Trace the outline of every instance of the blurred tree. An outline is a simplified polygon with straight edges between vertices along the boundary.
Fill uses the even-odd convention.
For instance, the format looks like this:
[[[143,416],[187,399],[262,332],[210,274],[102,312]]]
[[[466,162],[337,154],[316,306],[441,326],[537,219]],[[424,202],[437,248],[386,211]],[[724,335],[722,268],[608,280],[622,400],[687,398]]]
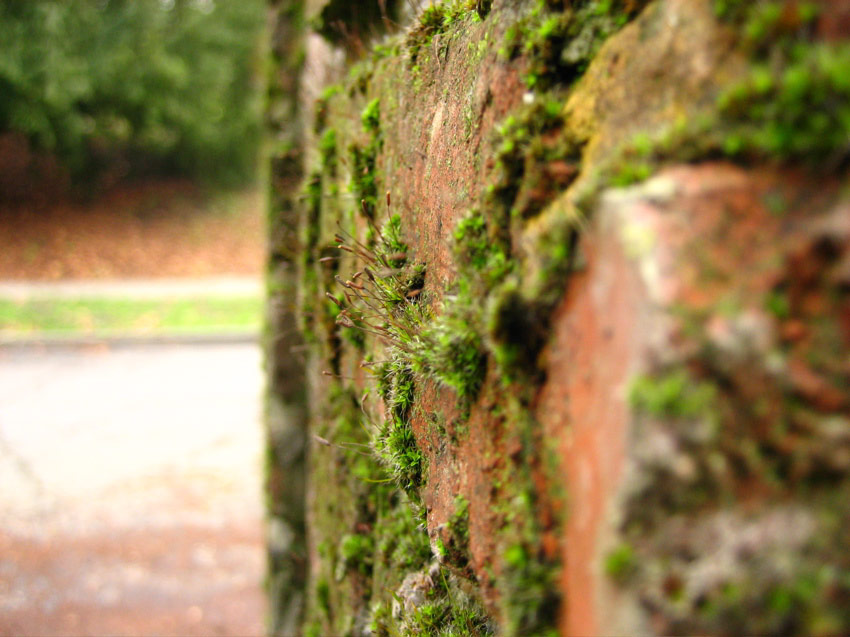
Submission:
[[[89,183],[111,173],[113,177],[157,171],[171,171],[216,183],[235,184],[253,175],[260,133],[259,40],[265,19],[264,0],[141,0],[6,0],[0,4],[0,132],[15,131],[26,135],[35,149],[53,152],[65,165],[77,183]]]

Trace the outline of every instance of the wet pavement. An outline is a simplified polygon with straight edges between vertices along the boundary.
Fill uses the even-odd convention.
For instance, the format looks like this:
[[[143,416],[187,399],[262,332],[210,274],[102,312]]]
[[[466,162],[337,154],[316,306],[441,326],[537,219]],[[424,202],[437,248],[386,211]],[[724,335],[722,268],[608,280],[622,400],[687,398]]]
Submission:
[[[0,348],[0,635],[262,635],[265,603],[261,588],[264,571],[261,493],[261,354],[256,343],[182,344],[154,344]]]

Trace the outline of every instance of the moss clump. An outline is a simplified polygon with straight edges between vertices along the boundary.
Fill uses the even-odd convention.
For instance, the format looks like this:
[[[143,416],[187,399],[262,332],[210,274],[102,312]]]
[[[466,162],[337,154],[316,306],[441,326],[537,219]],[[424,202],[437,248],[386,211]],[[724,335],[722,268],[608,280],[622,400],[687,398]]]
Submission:
[[[459,221],[454,231],[453,236],[456,248],[455,253],[463,264],[477,271],[482,271],[488,266],[493,252],[488,238],[486,221],[480,211],[474,210]]]
[[[762,156],[811,161],[823,167],[824,160],[835,166],[848,155],[850,131],[850,46],[846,43],[815,43],[797,46],[790,50],[784,64],[778,65],[770,61],[755,64],[746,78],[723,93],[718,102],[719,113],[729,128],[723,143],[723,151],[731,156]]]
[[[401,3],[396,0],[366,0],[355,4],[344,0],[332,0],[325,4],[322,10],[313,21],[312,29],[331,43],[345,48],[350,55],[358,55],[363,53],[366,43],[375,36],[386,32],[388,24],[394,24],[398,21]]]
[[[380,100],[376,98],[371,101],[368,104],[361,114],[361,120],[364,130],[375,133],[380,129]]]
[[[572,3],[570,8],[565,10],[554,7],[554,3],[540,2],[526,18],[508,28],[500,53],[504,59],[511,59],[521,54],[528,62],[528,67],[524,75],[525,83],[530,89],[547,90],[556,85],[569,85],[582,75],[603,42],[626,24],[647,2],[607,0],[586,0]]]
[[[467,402],[474,399],[483,383],[486,366],[486,352],[479,332],[472,322],[475,313],[469,308],[464,308],[454,305],[450,311],[434,320],[421,334],[421,344],[415,363],[419,372],[434,378],[440,383],[453,389],[461,401]]]
[[[679,418],[696,418],[708,413],[716,398],[716,388],[710,383],[694,383],[685,370],[676,370],[664,375],[656,377],[640,376],[633,380],[629,395],[630,403],[634,409],[660,417]]]
[[[374,219],[378,198],[377,175],[377,159],[383,145],[383,141],[380,126],[380,105],[379,100],[375,99],[368,104],[361,114],[361,120],[364,132],[367,133],[367,141],[364,145],[352,144],[349,148],[349,154],[351,165],[351,177],[350,190],[355,194],[361,205],[358,209],[370,219]]]
[[[424,285],[424,267],[408,262],[407,247],[401,237],[401,217],[393,213],[380,230],[376,228],[373,248],[353,239],[348,244],[338,234],[339,247],[363,260],[363,268],[346,281],[336,279],[343,285],[345,300],[333,302],[340,309],[337,322],[349,331],[377,336],[386,344],[386,359],[374,368],[378,393],[383,401],[385,417],[378,425],[372,442],[374,449],[399,487],[406,492],[412,501],[417,501],[424,468],[424,458],[416,443],[410,424],[410,419],[417,383],[413,356],[420,346],[422,325],[428,312],[418,297]]]
[[[374,541],[371,535],[363,534],[346,534],[341,538],[338,551],[341,558],[341,564],[344,569],[355,569],[364,574],[371,574],[372,556],[374,549]]]
[[[421,570],[427,565],[432,556],[427,532],[418,517],[411,514],[411,501],[397,493],[389,494],[386,501],[381,503],[382,513],[376,523],[374,533],[376,540],[376,550],[375,563],[385,570],[391,570],[397,573],[404,573]]]
[[[541,310],[524,292],[516,279],[512,278],[492,295],[487,308],[487,332],[490,349],[502,373],[503,382],[509,383],[519,380],[537,380],[540,372],[538,365],[538,355],[545,343],[548,323],[547,318]]]
[[[469,542],[469,516],[468,501],[464,496],[460,495],[455,498],[455,510],[449,521],[448,526],[449,530],[461,545],[466,546]]]
[[[495,146],[496,171],[495,180],[488,191],[488,203],[497,210],[495,217],[507,225],[510,216],[526,219],[539,213],[556,195],[567,187],[577,175],[582,144],[569,134],[561,114],[562,102],[557,96],[552,95],[521,108],[514,114],[507,117],[498,128],[498,135]]]
[[[604,568],[607,575],[616,581],[621,583],[626,581],[634,572],[636,568],[636,556],[634,550],[629,544],[623,543],[609,553],[605,559]]]
[[[483,213],[478,209],[473,209],[458,222],[453,234],[455,256],[460,267],[460,282],[458,287],[466,290],[468,294],[484,298],[490,293],[492,289],[514,271],[516,263],[510,259],[507,250],[508,239],[504,235],[504,231],[486,220]]]
[[[417,25],[408,33],[407,44],[411,67],[416,67],[420,61],[420,53],[430,45],[433,38],[447,31],[463,18],[480,20],[481,3],[471,0],[446,0],[426,7],[421,13]]]
[[[410,424],[410,414],[415,393],[413,369],[399,355],[395,358],[383,364],[378,372],[378,390],[385,403],[388,416],[380,426],[374,444],[378,455],[385,463],[398,486],[407,493],[412,500],[419,501],[418,490],[422,483],[424,464],[424,458],[416,443]]]
[[[556,628],[561,599],[557,579],[557,569],[554,563],[541,554],[538,541],[530,543],[520,542],[509,545],[503,553],[503,575],[499,585],[501,589],[502,621],[506,635],[538,635],[553,636],[558,634]],[[533,518],[533,513],[526,511]]]
[[[314,132],[319,133],[325,129],[329,113],[330,102],[335,96],[343,91],[342,85],[334,84],[324,88],[316,101],[314,108]]]
[[[441,563],[449,567],[457,575],[468,578],[473,577],[469,564],[470,557],[469,550],[469,512],[467,499],[460,495],[455,498],[455,510],[445,525],[438,528],[437,546]]]
[[[322,172],[330,176],[335,175],[337,166],[337,138],[336,129],[329,128],[324,130],[318,144]]]
[[[463,637],[481,637],[496,634],[494,626],[479,602],[466,591],[458,578],[434,565],[426,571],[409,574],[404,583],[395,594],[395,604],[383,603],[373,610],[372,633],[383,637],[393,635],[425,635],[434,637],[448,635]]]
[[[493,634],[494,630],[488,617],[477,600],[470,596],[462,579],[431,562],[432,556],[427,533],[421,524],[410,514],[409,503],[402,498],[390,497],[386,512],[380,516],[375,526],[376,550],[374,557],[374,603],[371,611],[370,628],[373,634],[385,636],[403,634],[480,636]]]
[[[791,3],[768,1],[756,3],[733,0],[716,0],[714,13],[735,26],[739,34],[738,47],[753,61],[746,75],[719,92],[713,108],[687,120],[676,121],[667,129],[654,134],[640,133],[622,148],[619,156],[613,160],[603,181],[614,186],[625,186],[646,179],[666,161],[693,161],[706,158],[725,157],[741,162],[772,160],[809,164],[819,169],[835,170],[843,165],[850,151],[846,140],[850,137],[850,85],[846,80],[850,71],[850,46],[845,42],[818,42],[813,39],[818,6],[807,2]]]

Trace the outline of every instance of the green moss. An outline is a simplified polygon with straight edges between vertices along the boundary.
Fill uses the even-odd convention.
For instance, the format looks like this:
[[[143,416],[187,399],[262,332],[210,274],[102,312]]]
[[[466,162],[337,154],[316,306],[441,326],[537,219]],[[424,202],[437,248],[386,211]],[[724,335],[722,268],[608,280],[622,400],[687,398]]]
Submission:
[[[383,33],[388,25],[396,23],[399,18],[400,2],[393,0],[366,0],[354,4],[345,0],[332,0],[324,4],[321,11],[312,22],[312,29],[331,43],[344,48],[353,56],[362,54],[364,44],[375,35]]]
[[[535,515],[532,508],[525,505],[518,505],[515,498],[515,515],[511,523],[517,527],[519,537],[526,538],[507,546],[503,554],[503,573],[499,583],[501,598],[503,628],[506,635],[557,635],[557,621],[560,604],[560,595],[557,580],[557,565],[543,556],[540,547],[539,529],[534,528]],[[528,516],[524,521],[519,515]]]
[[[475,398],[483,382],[486,371],[486,352],[480,334],[473,323],[474,311],[470,308],[453,304],[450,310],[434,320],[422,331],[420,344],[414,363],[417,370],[424,375],[432,377],[442,384],[453,389],[461,401],[468,402]]]
[[[578,175],[583,141],[573,139],[561,115],[565,92],[536,95],[533,103],[520,108],[504,123],[495,142],[495,171],[489,196],[478,197],[473,208],[453,230],[458,274],[432,310],[433,293],[421,265],[413,263],[403,236],[405,218],[392,214],[380,229],[370,222],[371,236],[345,237],[340,241],[351,250],[339,273],[351,265],[359,274],[354,282],[340,275],[343,289],[331,287],[342,306],[334,311],[346,334],[357,334],[366,351],[374,351],[382,363],[370,365],[384,411],[370,442],[391,481],[370,492],[368,509],[375,543],[371,558],[351,561],[366,566],[348,569],[341,584],[362,582],[371,564],[371,625],[377,634],[487,634],[494,628],[465,593],[475,585],[457,584],[472,573],[468,564],[469,506],[462,498],[434,544],[452,572],[441,570],[424,604],[396,619],[389,609],[406,573],[425,573],[430,557],[418,494],[427,475],[426,460],[410,425],[414,412],[418,417],[417,392],[424,386],[448,387],[457,395],[460,411],[450,428],[431,430],[434,437],[453,435],[464,426],[464,418],[480,395],[495,361],[505,382],[523,396],[504,425],[504,436],[519,438],[521,452],[504,461],[511,478],[503,481],[505,527],[498,540],[505,551],[505,567],[495,584],[503,594],[503,622],[506,634],[547,634],[558,624],[557,559],[544,553],[541,543],[542,527],[536,511],[549,508],[549,492],[537,494],[530,466],[542,463],[540,430],[526,408],[540,378],[536,359],[544,344],[548,321],[575,263],[577,230],[575,223],[555,224],[534,249],[534,266],[522,269],[512,254],[512,236],[519,236],[524,222],[540,213]],[[377,212],[381,161],[392,167],[395,158],[383,156],[380,105],[373,91],[365,100],[353,91],[351,98],[365,106],[354,142],[342,138],[346,127],[339,127],[335,144],[346,143],[352,178],[350,188],[373,220]],[[453,13],[441,5],[427,10],[407,39],[408,55],[424,81],[431,77],[427,58],[444,54],[461,25],[477,19],[475,11],[488,9],[465,1]],[[537,38],[530,48],[542,59],[556,55],[552,47],[563,34],[557,12],[541,5]],[[622,8],[618,3],[576,3],[572,17],[585,10],[584,44],[596,40],[603,20]],[[569,73],[559,73],[560,57],[536,87],[561,87],[584,69],[572,60]],[[467,48],[472,58],[486,55],[486,41]],[[403,492],[404,508],[381,500],[382,496],[396,497]],[[367,531],[346,524],[342,535],[357,536]],[[336,616],[332,626],[338,632],[353,625]],[[371,68],[367,84],[371,91],[381,79]],[[336,563],[346,563],[342,547],[335,544]],[[394,121],[391,112],[383,113],[385,126]],[[345,461],[351,469],[359,461],[353,456]],[[354,289],[363,285],[361,300]],[[576,59],[589,54],[576,50]]]
[[[339,554],[344,562],[346,569],[353,568],[365,574],[371,572],[372,554],[374,550],[374,541],[371,535],[359,534],[348,534],[341,537],[339,548]]]
[[[321,172],[315,170],[307,179],[304,186],[304,205],[300,231],[302,246],[300,254],[300,268],[301,306],[298,313],[299,323],[306,342],[315,342],[318,337],[317,331],[321,322],[319,306],[315,303],[319,295],[318,277],[315,268],[317,256],[317,246],[319,238],[319,221],[321,213],[323,186],[323,176]]]
[[[377,132],[380,127],[380,100],[377,98],[371,101],[361,113],[361,120],[364,130],[372,132]]]
[[[418,517],[411,512],[411,501],[397,497],[395,506],[385,507],[389,511],[381,516],[376,524],[374,534],[377,539],[376,544],[377,549],[376,561],[381,561],[387,569],[402,573],[420,570],[426,566],[431,558],[431,551],[427,533]]]
[[[491,291],[486,309],[486,329],[488,346],[500,368],[503,381],[508,384],[520,380],[527,382],[540,378],[541,369],[538,364],[538,357],[547,341],[552,312],[560,301],[571,272],[574,268],[578,230],[576,224],[568,219],[563,219],[552,225],[535,246],[538,266],[534,272],[527,273],[523,281],[515,276],[506,277],[502,283]]]
[[[408,33],[407,44],[411,68],[422,62],[422,57],[420,53],[430,45],[435,37],[450,30],[460,21],[465,18],[480,19],[476,10],[476,2],[468,0],[445,0],[436,4],[430,4],[420,14],[418,24]]]
[[[765,309],[778,319],[783,320],[789,318],[790,314],[790,303],[786,293],[780,290],[774,290],[765,297]]]
[[[379,386],[386,396],[385,400],[389,416],[379,428],[379,432],[375,443],[378,454],[384,461],[397,484],[412,499],[418,501],[418,490],[422,483],[425,460],[417,445],[410,423],[410,413],[413,403],[415,388],[413,371],[404,361],[396,360],[385,364]]]
[[[606,574],[616,581],[622,583],[628,580],[634,572],[636,568],[636,556],[632,547],[628,544],[623,543],[609,553],[605,559],[604,566]]]
[[[518,380],[534,380],[539,373],[537,357],[545,342],[546,320],[523,292],[517,279],[513,278],[499,288],[491,298],[487,308],[487,323],[488,345],[501,371],[503,380],[507,385]]]
[[[795,40],[806,39],[810,34],[812,25],[819,14],[820,9],[816,3],[803,1],[790,4],[777,0],[763,0],[759,2],[751,2],[739,0],[714,0],[714,12],[717,17],[736,26],[743,37],[744,44],[753,52],[763,54],[768,48],[778,45],[785,48],[793,45]]]
[[[373,611],[372,633],[380,636],[399,635],[409,635],[477,637],[497,634],[494,626],[479,602],[468,594],[458,583],[455,577],[440,569],[436,572],[433,568],[427,576],[432,583],[425,591],[425,600],[418,605],[414,604],[408,607],[399,602],[400,618],[394,617],[389,604],[383,604]]]
[[[847,593],[846,583],[841,583],[841,570],[828,566],[818,566],[806,560],[794,565],[795,573],[779,581],[767,566],[761,577],[758,572],[743,572],[735,579],[719,584],[696,603],[698,610],[689,620],[678,621],[677,632],[723,632],[739,634],[794,634],[821,635],[842,634],[846,631],[850,618],[838,600]],[[695,602],[689,599],[679,599],[678,606],[688,608]]]
[[[570,274],[582,265],[579,244],[580,218],[573,216],[562,216],[550,222],[546,232],[540,237],[535,248],[537,255],[537,268],[527,280],[527,294],[533,302],[536,313],[542,316],[548,316],[561,300]]]
[[[609,182],[611,186],[618,187],[625,187],[648,179],[655,170],[655,166],[648,162],[624,162],[617,166],[616,170],[611,176]]]
[[[456,253],[463,264],[478,271],[484,270],[488,266],[491,255],[491,245],[488,238],[486,221],[480,211],[475,210],[460,220],[457,225],[453,234],[456,247]]]
[[[308,606],[308,622],[321,627],[321,634],[341,634],[348,630],[367,604],[374,561],[374,537],[364,530],[373,526],[381,511],[375,504],[377,492],[385,488],[385,476],[377,460],[363,450],[368,450],[368,438],[361,424],[357,398],[351,390],[344,387],[338,378],[328,381],[326,400],[318,409],[314,433],[330,444],[316,445],[311,456],[311,475],[322,487],[319,495],[310,505],[313,522],[313,538],[317,545],[319,558],[313,567],[314,579]]]
[[[667,161],[690,161],[721,156],[745,163],[768,160],[809,164],[821,171],[838,169],[849,153],[846,140],[850,134],[850,90],[850,45],[845,42],[815,42],[811,40],[813,22],[819,13],[813,3],[756,2],[719,1],[715,2],[716,15],[735,24],[740,33],[739,46],[752,60],[747,75],[720,91],[713,109],[689,120],[678,121],[656,134],[641,133],[622,148],[620,154],[611,163],[603,183],[617,186],[626,186],[645,179]]]
[[[331,176],[335,174],[337,159],[337,137],[336,130],[332,128],[327,128],[323,132],[318,144],[321,161],[322,172]]]
[[[373,597],[376,601],[372,608],[370,630],[377,635],[419,634],[426,635],[493,635],[493,627],[478,601],[469,596],[456,576],[432,565],[432,557],[427,533],[419,520],[410,513],[409,503],[402,498],[391,497],[375,525],[376,549],[374,561],[375,593]],[[404,576],[418,572],[425,587],[423,604],[409,612],[400,604],[400,617],[393,616],[392,601],[400,601],[398,591]]]
[[[502,233],[499,229],[493,229],[487,222],[482,212],[478,209],[473,209],[459,221],[453,234],[455,256],[461,268],[461,277],[464,282],[459,286],[467,289],[473,294],[485,297],[493,287],[506,278],[513,270],[515,265],[506,252],[504,242],[500,240]]]
[[[582,75],[603,42],[636,15],[646,2],[636,2],[604,0],[575,3],[573,7],[567,10],[541,2],[528,16],[507,29],[500,54],[505,59],[512,59],[521,53],[528,62],[528,67],[524,75],[525,83],[530,89],[547,90],[556,85],[570,85]]]
[[[376,149],[370,145],[364,148],[353,144],[349,149],[349,154],[352,168],[350,190],[362,204],[358,209],[370,218],[374,217],[377,201],[376,163],[377,159]]]
[[[325,87],[322,91],[314,106],[314,129],[317,133],[323,130],[326,126],[329,113],[329,105],[334,96],[342,92],[342,85],[335,84]]]
[[[316,599],[320,609],[327,615],[330,611],[330,587],[326,579],[320,578],[316,584]]]
[[[468,545],[469,539],[469,518],[468,501],[462,494],[455,497],[455,510],[448,523],[448,527],[453,536],[464,546]]]
[[[437,549],[441,563],[449,568],[456,574],[466,578],[472,578],[473,574],[470,568],[469,537],[469,512],[467,499],[461,495],[455,497],[455,509],[445,525],[440,530],[436,542]]]
[[[495,145],[496,178],[488,193],[488,203],[497,209],[502,208],[505,212],[495,214],[496,219],[502,218],[506,224],[508,214],[525,219],[538,214],[560,192],[567,188],[577,174],[582,144],[571,136],[561,115],[562,99],[552,94],[520,108],[515,113],[507,117],[497,129],[498,135]]]
[[[676,370],[658,377],[640,376],[634,379],[630,388],[629,399],[633,408],[659,417],[682,418],[694,418],[702,416],[709,412],[716,399],[716,389],[711,383],[697,383],[683,370]]]
[[[351,180],[349,188],[358,198],[360,205],[357,209],[371,219],[374,218],[377,205],[378,196],[377,177],[378,179],[377,159],[383,145],[380,127],[380,105],[377,99],[370,102],[360,115],[364,130],[368,135],[368,141],[364,144],[352,144],[349,148],[349,154],[351,166]]]
[[[846,157],[848,150],[846,140],[850,134],[850,48],[848,43],[815,43],[795,46],[788,52],[786,62],[782,65],[759,63],[753,66],[748,77],[723,92],[718,101],[718,112],[728,128],[723,148],[727,154],[737,157],[761,156],[816,161],[821,168],[825,157],[835,162]],[[825,110],[823,104],[835,105]]]

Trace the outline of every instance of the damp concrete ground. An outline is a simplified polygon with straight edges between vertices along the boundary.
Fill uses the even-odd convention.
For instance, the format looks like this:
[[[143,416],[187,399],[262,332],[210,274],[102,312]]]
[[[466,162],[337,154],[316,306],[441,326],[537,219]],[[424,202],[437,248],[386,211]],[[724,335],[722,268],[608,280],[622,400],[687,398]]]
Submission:
[[[261,354],[256,343],[100,343],[0,348],[0,635],[262,635],[265,611],[262,589],[264,570],[261,493]]]

